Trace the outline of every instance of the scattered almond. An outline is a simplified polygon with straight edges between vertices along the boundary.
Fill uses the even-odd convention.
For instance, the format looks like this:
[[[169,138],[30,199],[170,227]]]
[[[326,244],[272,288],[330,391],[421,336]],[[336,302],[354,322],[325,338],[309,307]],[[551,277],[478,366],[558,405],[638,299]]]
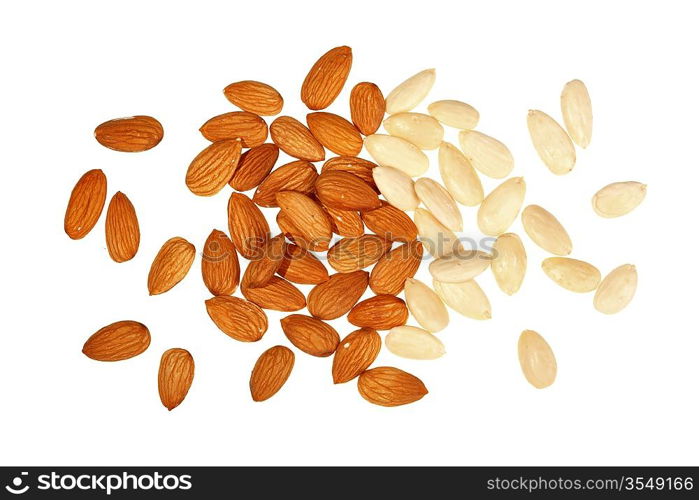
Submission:
[[[647,189],[647,185],[637,182],[630,181],[626,182],[616,182],[608,185],[601,189],[593,196],[592,201],[593,208],[599,216],[607,218],[612,218],[626,215],[636,208],[645,198]]]
[[[414,187],[414,181],[406,174],[401,170],[391,167],[375,167],[372,172],[373,178],[379,190],[389,203],[398,209],[406,211],[416,209],[420,202]]]
[[[423,329],[411,326],[398,326],[391,329],[385,339],[386,348],[395,355],[408,359],[427,360],[431,360],[439,358],[446,352],[443,344],[436,336]]]
[[[265,217],[259,209],[248,197],[243,194],[235,192],[231,194],[228,204],[228,220],[229,232],[234,245],[237,250],[244,258],[249,259],[254,258],[260,251],[269,237],[270,229]]]
[[[441,331],[449,324],[449,317],[448,312],[444,304],[437,294],[425,284],[417,279],[407,278],[405,284],[404,290],[406,302],[411,314],[420,325],[426,330],[433,332]]]
[[[268,128],[266,122],[259,116],[253,113],[242,111],[235,111],[213,117],[206,122],[199,130],[205,138],[212,142],[226,140],[241,139],[243,147],[251,148],[263,144],[267,138],[268,134]]]
[[[375,360],[381,348],[381,338],[375,329],[368,328],[362,328],[351,333],[341,340],[334,354],[332,369],[333,380],[335,384],[348,382],[358,376],[368,368]]]
[[[471,280],[459,283],[447,283],[433,280],[433,288],[437,294],[447,306],[462,315],[472,319],[481,320],[491,319],[492,316],[491,305],[487,297],[481,288],[475,280]]]
[[[403,138],[423,150],[430,150],[438,148],[442,141],[444,134],[444,130],[442,126],[436,119],[431,116],[420,113],[408,112],[403,112],[392,115],[384,121],[383,125],[386,131],[392,136]]]
[[[279,154],[279,149],[276,145],[267,143],[250,149],[241,155],[235,172],[229,181],[229,185],[234,189],[238,191],[247,191],[259,186],[268,176],[277,161]]]
[[[281,116],[273,121],[270,127],[270,132],[273,142],[283,151],[289,155],[296,158],[309,161],[321,161],[325,159],[325,151],[322,145],[313,135],[310,130],[297,120],[288,116]]]
[[[381,207],[370,211],[361,212],[361,218],[366,227],[384,239],[395,241],[409,242],[417,238],[417,228],[412,220],[406,213],[391,205],[384,202]]]
[[[285,255],[277,271],[279,275],[294,283],[303,284],[318,284],[327,281],[329,277],[327,270],[323,264],[311,253],[295,244],[287,244],[285,248]]]
[[[278,114],[282,110],[283,104],[283,98],[274,88],[262,82],[248,80],[233,83],[227,86],[224,90],[225,97],[233,104],[245,111],[257,114],[263,116],[270,116]]]
[[[94,134],[97,141],[104,146],[110,149],[123,152],[139,152],[148,150],[159,144],[163,137],[163,128],[159,121],[149,116],[135,116],[123,118],[113,119],[101,124],[95,129]]]
[[[348,273],[363,269],[376,263],[390,248],[391,242],[373,234],[369,234],[354,238],[343,238],[327,251],[328,262],[332,268],[341,273]]]
[[[315,286],[308,295],[308,310],[313,316],[325,320],[337,319],[347,313],[357,302],[367,288],[369,276],[366,271],[356,271],[351,273],[338,273],[330,276],[328,280]]]
[[[322,166],[321,172],[332,171],[345,171],[358,177],[375,190],[377,189],[373,179],[372,171],[377,165],[370,161],[353,156],[339,156],[328,159]]]
[[[503,143],[494,138],[474,130],[464,130],[459,133],[459,143],[462,151],[473,167],[486,176],[499,179],[507,177],[514,167],[514,160],[510,151]]]
[[[319,199],[325,206],[345,210],[356,210],[360,211],[371,210],[381,207],[381,203],[375,191],[365,182],[358,177],[345,171],[333,170],[327,170],[318,177],[315,185],[316,193]]]
[[[548,211],[537,205],[528,205],[522,212],[522,223],[526,232],[532,240],[532,241],[545,250],[556,255],[563,256],[570,254],[572,250],[572,242],[567,232],[557,219]]]
[[[319,58],[310,70],[303,83],[301,90],[301,99],[309,109],[318,110],[328,107],[340,93],[347,79],[352,63],[352,51],[350,47],[342,46],[332,49]]]
[[[358,237],[364,234],[364,225],[359,212],[355,211],[342,210],[324,206],[323,208],[329,216],[331,220],[332,231],[340,236],[347,237]]]
[[[257,258],[251,260],[246,269],[243,280],[246,287],[251,288],[259,288],[269,283],[278,270],[284,257],[285,245],[284,235],[282,234],[268,240],[262,250],[262,254]]]
[[[534,110],[530,110],[527,118],[527,122],[532,142],[539,156],[550,171],[557,175],[562,175],[566,174],[572,170],[575,164],[576,158],[575,148],[570,138],[564,129],[551,117],[542,111]]]
[[[429,266],[429,270],[435,280],[447,283],[458,283],[471,280],[486,270],[490,265],[492,261],[492,256],[484,252],[475,250],[463,250],[434,260]]]
[[[428,112],[442,124],[459,129],[474,129],[477,125],[479,121],[479,114],[477,110],[471,106],[463,102],[455,100],[442,100],[434,102],[428,106]]]
[[[253,197],[253,201],[260,206],[265,207],[274,207],[278,206],[276,200],[276,193],[280,191],[296,191],[305,194],[309,194],[313,193],[316,180],[318,176],[315,166],[311,163],[305,160],[299,160],[286,164],[273,171],[258,187]]]
[[[513,233],[504,233],[497,238],[493,246],[493,253],[494,257],[491,263],[491,268],[497,284],[500,289],[508,295],[512,295],[519,291],[525,276],[527,264],[527,257],[525,249],[519,236]]]
[[[102,212],[106,198],[107,180],[102,170],[95,169],[87,172],[81,177],[73,189],[67,206],[64,221],[64,230],[69,237],[76,240],[84,237],[90,232],[97,222]]]
[[[201,267],[204,284],[214,296],[225,295],[230,295],[234,293],[238,286],[240,275],[240,269],[238,257],[233,243],[225,233],[214,229],[210,234],[205,243],[202,255]]]
[[[465,155],[450,143],[444,142],[440,145],[438,158],[440,174],[446,188],[456,201],[466,206],[477,206],[483,201],[484,195],[482,184],[477,173]]]
[[[363,145],[363,141],[359,132],[354,125],[342,117],[332,113],[322,112],[316,112],[307,114],[306,120],[308,127],[316,139],[325,147],[338,155],[355,156],[361,151]]]
[[[173,348],[164,352],[161,358],[158,376],[158,388],[161,401],[164,406],[170,411],[181,404],[185,398],[191,386],[193,380],[195,367],[193,358],[187,350],[179,348]]]
[[[320,205],[312,199],[304,194],[293,191],[281,191],[276,194],[277,203],[285,216],[287,216],[293,225],[305,238],[301,241],[297,241],[296,243],[313,251],[324,251],[328,249],[332,234],[332,228],[327,216]]]
[[[522,371],[525,377],[530,384],[539,389],[550,386],[555,380],[557,372],[557,366],[555,357],[548,343],[537,332],[530,330],[526,330],[521,333],[518,343],[518,351],[519,359]]]
[[[477,218],[479,229],[485,234],[492,236],[497,236],[507,231],[516,218],[520,210],[523,203],[526,191],[526,184],[523,177],[514,177],[505,181],[498,186],[484,199],[479,208]]]
[[[233,339],[245,342],[254,342],[260,340],[268,328],[267,316],[263,310],[253,303],[237,297],[225,296],[218,296],[205,301],[208,314],[218,328]]]
[[[116,262],[124,262],[133,258],[138,250],[140,242],[140,231],[137,216],[134,208],[127,196],[118,191],[112,198],[108,207],[105,225],[106,241],[107,249],[111,258]]]
[[[387,294],[396,295],[402,291],[407,278],[412,278],[417,271],[422,259],[423,251],[422,245],[419,241],[415,240],[398,247],[392,250],[382,257],[372,269],[369,282],[369,285],[372,291],[377,294]]]
[[[266,350],[257,361],[252,371],[250,381],[250,389],[253,400],[258,402],[265,401],[277,393],[286,382],[294,366],[294,354],[289,348],[279,345]]]
[[[150,295],[156,295],[164,293],[171,289],[185,277],[191,267],[195,257],[195,247],[185,239],[180,237],[173,237],[165,242],[154,259],[152,263],[148,277],[148,288]]]
[[[82,351],[89,358],[100,361],[118,361],[128,359],[138,355],[145,351],[150,344],[151,339],[149,329],[144,325],[134,321],[119,321],[106,326],[94,333],[84,344]]]
[[[306,353],[314,356],[323,357],[328,357],[334,353],[339,343],[340,339],[336,330],[328,324],[314,317],[298,314],[292,314],[281,319],[281,327],[287,337],[294,346]]]
[[[364,145],[367,150],[376,163],[382,166],[393,167],[402,171],[411,177],[421,176],[427,171],[429,164],[428,158],[418,147],[404,139],[390,135],[374,134],[364,138]]]
[[[186,184],[192,193],[201,196],[211,196],[219,192],[229,181],[239,163],[241,156],[242,145],[239,139],[216,141],[198,154],[189,166],[186,176]]]
[[[392,407],[412,403],[424,397],[428,392],[424,384],[419,378],[399,369],[391,367],[377,367],[362,373],[359,379],[358,388],[361,396],[369,402],[382,406]]]
[[[377,330],[387,330],[400,325],[404,325],[408,318],[408,309],[404,301],[392,295],[383,294],[375,296],[357,303],[348,314],[347,320],[352,324],[361,327],[371,328]]]
[[[543,270],[549,278],[562,287],[575,292],[582,293],[593,291],[598,287],[601,279],[600,271],[592,265],[586,262],[570,258],[560,257],[552,257],[544,260],[541,265]]]
[[[378,86],[369,82],[361,82],[354,86],[350,95],[350,112],[352,121],[358,130],[364,135],[370,135],[376,132],[381,125],[385,112],[386,106],[384,98],[382,93]]]
[[[595,294],[593,302],[595,309],[605,314],[615,314],[622,310],[630,303],[634,296],[636,291],[638,278],[636,267],[630,264],[626,264],[616,268],[607,275],[599,285]]]
[[[436,77],[436,73],[434,69],[427,69],[416,74],[404,81],[391,91],[386,98],[386,112],[392,114],[409,111],[416,107],[427,96],[433,85]]]
[[[245,298],[263,308],[268,309],[286,312],[290,312],[297,311],[306,307],[306,300],[302,292],[285,279],[274,276],[266,284],[253,288],[248,286],[245,282],[241,283],[241,290]]]
[[[593,120],[590,96],[584,83],[579,80],[572,80],[565,85],[561,95],[561,109],[565,126],[571,138],[576,144],[582,148],[586,148],[590,143],[592,132],[592,126]]]

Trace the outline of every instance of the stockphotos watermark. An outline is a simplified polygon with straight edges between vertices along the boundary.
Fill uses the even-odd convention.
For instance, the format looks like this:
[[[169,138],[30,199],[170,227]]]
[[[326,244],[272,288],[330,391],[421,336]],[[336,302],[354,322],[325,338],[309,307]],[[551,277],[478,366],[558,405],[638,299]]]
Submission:
[[[10,480],[4,489],[15,495],[21,495],[31,491],[68,491],[75,490],[101,492],[110,495],[115,491],[182,490],[190,490],[192,486],[192,475],[176,475],[170,474],[166,475],[156,472],[145,474],[133,474],[125,472],[118,474],[61,474],[54,472],[47,474],[41,474],[33,478],[26,472],[22,472]]]

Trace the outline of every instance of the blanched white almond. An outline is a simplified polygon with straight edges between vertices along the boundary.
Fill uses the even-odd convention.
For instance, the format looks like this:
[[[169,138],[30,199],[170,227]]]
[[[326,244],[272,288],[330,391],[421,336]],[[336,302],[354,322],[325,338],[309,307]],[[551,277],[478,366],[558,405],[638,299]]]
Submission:
[[[514,166],[514,160],[510,151],[504,144],[496,139],[474,130],[464,130],[459,133],[459,138],[460,148],[467,158],[476,169],[485,175],[494,178],[503,178],[510,174]]]
[[[449,322],[449,317],[448,312],[444,304],[437,294],[423,282],[413,278],[407,278],[405,282],[404,292],[407,306],[416,321],[426,330],[432,332],[436,332],[445,328]]]
[[[523,177],[514,177],[505,181],[498,186],[484,199],[479,208],[477,218],[479,229],[485,234],[492,236],[496,236],[507,231],[516,218],[520,210],[523,203],[526,191],[526,184]]]
[[[472,280],[460,283],[444,283],[437,280],[433,280],[433,286],[435,291],[446,305],[457,312],[472,319],[481,320],[491,319],[492,315],[490,302],[485,294],[475,280]]]
[[[593,196],[592,201],[593,208],[598,215],[607,218],[612,218],[621,216],[627,214],[636,208],[645,198],[647,189],[647,185],[638,182],[630,181],[625,182],[618,182],[610,184],[601,189]]]
[[[526,272],[527,262],[527,257],[525,249],[519,236],[513,233],[504,233],[497,238],[493,246],[493,253],[494,257],[491,265],[491,269],[498,285],[501,290],[508,295],[512,295],[520,289],[522,283]]]
[[[575,148],[570,138],[564,129],[551,117],[542,111],[536,110],[530,110],[528,114],[527,121],[529,131],[532,142],[539,156],[550,171],[557,175],[561,175],[566,174],[572,170],[575,164],[576,158]]]
[[[630,264],[625,264],[611,271],[602,281],[599,285],[595,294],[593,303],[595,308],[599,311],[606,314],[614,314],[625,308],[631,301],[635,293],[637,286],[637,271],[635,266]]]
[[[378,134],[374,134],[364,138],[364,145],[371,156],[379,165],[397,168],[412,177],[420,176],[426,172],[429,165],[429,161],[427,157],[418,147],[404,139],[390,135]]]
[[[459,283],[471,280],[486,270],[489,266],[492,260],[492,256],[484,252],[476,250],[461,250],[450,255],[439,258],[433,261],[429,266],[429,270],[434,279],[446,283]]]
[[[537,205],[528,205],[522,212],[522,223],[525,230],[529,237],[539,246],[543,249],[555,255],[564,256],[572,253],[572,242],[566,230],[556,218],[549,212],[543,208]]]
[[[443,225],[428,211],[421,208],[416,208],[414,215],[414,221],[417,227],[420,240],[431,255],[436,258],[451,254],[456,250],[462,247],[456,235],[450,230]]]
[[[436,119],[431,116],[420,113],[407,112],[403,112],[392,115],[383,122],[384,129],[391,135],[405,139],[419,148],[425,150],[430,150],[438,148],[444,136],[444,130],[441,124]]]
[[[462,231],[463,227],[463,222],[461,213],[450,193],[442,186],[437,181],[424,177],[415,181],[415,191],[421,201],[432,214],[435,218],[448,228],[456,232]]]
[[[471,106],[463,102],[455,100],[443,100],[434,102],[428,106],[428,113],[445,125],[459,129],[472,129],[477,126],[479,119],[479,114],[477,110]]]
[[[391,114],[409,111],[415,107],[427,96],[433,85],[436,77],[436,73],[434,69],[428,69],[417,73],[400,84],[390,92],[386,98],[386,113]]]
[[[544,272],[556,283],[562,287],[574,292],[583,293],[590,292],[596,289],[600,283],[601,277],[600,271],[594,266],[586,262],[575,259],[563,257],[551,257],[544,260],[541,265]]]
[[[406,174],[400,170],[390,167],[383,167],[379,166],[372,169],[372,176],[379,190],[389,203],[395,207],[405,211],[414,210],[419,206],[420,202],[414,188],[414,181]]]
[[[439,167],[441,176],[446,188],[457,202],[467,206],[476,206],[483,201],[484,193],[482,185],[477,173],[465,155],[450,143],[442,142],[439,151]]]
[[[550,386],[555,380],[557,372],[557,364],[553,351],[543,337],[536,332],[531,330],[526,330],[521,333],[518,343],[518,353],[520,365],[523,373],[528,382],[536,388],[541,389]]]
[[[399,326],[391,329],[385,339],[385,344],[388,350],[394,354],[404,358],[422,360],[430,360],[439,358],[446,352],[443,343],[434,335],[420,328],[411,326]]]
[[[564,123],[571,138],[575,143],[582,148],[586,148],[589,144],[591,139],[593,122],[591,100],[585,84],[579,80],[572,80],[565,85],[561,95],[561,107]]]

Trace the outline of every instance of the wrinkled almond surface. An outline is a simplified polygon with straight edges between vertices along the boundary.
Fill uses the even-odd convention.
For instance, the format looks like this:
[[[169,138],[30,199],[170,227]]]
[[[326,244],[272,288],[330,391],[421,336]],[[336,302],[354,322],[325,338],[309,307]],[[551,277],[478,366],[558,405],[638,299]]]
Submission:
[[[239,139],[216,141],[198,154],[188,168],[185,181],[191,192],[200,196],[211,196],[217,193],[228,183],[237,167],[241,156],[242,145]]]
[[[355,305],[366,289],[368,285],[369,274],[364,271],[357,271],[350,273],[338,273],[330,276],[328,280],[315,286],[308,294],[308,310],[314,316],[324,320],[336,319],[344,315]]]
[[[311,253],[295,244],[290,243],[285,246],[285,255],[277,271],[279,275],[292,282],[300,284],[318,284],[327,281],[329,277],[328,272],[326,268],[320,260]]]
[[[267,316],[261,308],[251,302],[237,297],[219,296],[207,300],[205,304],[208,314],[218,328],[233,339],[245,342],[254,342],[260,340],[268,328]]]
[[[102,170],[96,169],[87,172],[80,178],[72,191],[66,210],[64,221],[64,230],[71,239],[80,239],[86,236],[96,224],[102,212],[106,198],[107,180]]]
[[[336,170],[325,170],[317,179],[315,185],[316,193],[320,201],[326,206],[343,210],[356,210],[360,211],[371,210],[381,207],[381,203],[375,191],[368,184],[358,177],[348,172]]]
[[[171,289],[185,277],[191,267],[195,257],[195,247],[185,239],[180,237],[173,237],[165,242],[154,259],[148,277],[148,288],[150,295],[155,295],[164,293]]]
[[[89,358],[100,361],[118,361],[131,358],[145,351],[150,344],[151,339],[149,329],[144,325],[134,321],[118,321],[102,328],[93,334],[84,344],[82,351]]]
[[[296,243],[313,251],[324,251],[328,249],[330,240],[332,236],[332,229],[331,224],[326,214],[318,203],[304,194],[293,191],[281,191],[276,194],[277,203],[283,212],[289,219],[296,229],[304,236],[303,240]]]
[[[287,347],[278,345],[266,350],[258,359],[252,371],[250,381],[250,388],[252,399],[258,402],[267,400],[278,392],[286,382],[290,375],[294,365],[294,361],[295,357],[292,351]]]
[[[358,130],[364,135],[370,135],[376,132],[381,125],[385,112],[385,101],[382,93],[378,86],[369,82],[360,82],[352,90],[350,96],[350,112],[352,121]]]
[[[332,113],[322,112],[316,112],[307,114],[306,120],[308,127],[316,139],[325,147],[338,155],[355,156],[362,150],[363,141],[359,132],[352,123],[340,116]]]
[[[108,251],[111,258],[116,262],[124,262],[133,258],[137,252],[140,242],[140,231],[137,216],[133,205],[126,195],[118,191],[112,198],[108,207],[105,225],[106,242]]]
[[[135,116],[123,118],[113,119],[101,124],[95,129],[94,134],[97,141],[104,146],[110,149],[123,152],[139,152],[148,150],[159,144],[163,137],[163,127],[155,118],[148,116]]]
[[[274,276],[265,284],[254,288],[250,287],[243,281],[241,284],[241,289],[243,296],[251,302],[263,308],[285,312],[290,312],[297,311],[306,307],[306,300],[302,292],[288,281],[280,277]]]
[[[357,237],[343,238],[328,250],[327,257],[329,265],[338,272],[347,273],[356,271],[370,266],[376,263],[390,248],[391,242],[373,234],[368,234]]]
[[[257,81],[247,80],[233,83],[227,86],[223,91],[225,96],[229,101],[243,110],[263,116],[270,116],[278,114],[282,110],[283,104],[283,99],[279,92],[269,85]]]
[[[404,325],[408,318],[408,308],[403,300],[392,295],[385,294],[375,296],[357,303],[348,314],[347,319],[351,324],[361,327],[372,328],[378,330],[387,330],[400,325]]]
[[[263,247],[269,236],[270,230],[269,226],[264,216],[257,206],[244,194],[234,192],[231,195],[228,204],[228,220],[229,232],[234,245],[237,250],[244,258],[249,259],[259,256],[260,250]]]
[[[247,191],[256,187],[264,180],[265,180],[277,161],[279,154],[279,149],[276,145],[267,143],[250,149],[241,155],[240,159],[233,175],[229,181],[229,185],[234,189],[238,191]]]
[[[428,392],[424,384],[419,378],[399,369],[391,367],[377,367],[362,373],[359,379],[358,386],[361,397],[374,404],[390,407],[412,403],[424,397]]]
[[[294,346],[306,353],[314,356],[325,357],[332,355],[335,351],[339,343],[340,339],[336,330],[331,326],[323,321],[313,317],[300,314],[292,314],[281,319],[281,327],[287,337]]]
[[[369,285],[372,291],[377,294],[390,294],[395,295],[399,293],[403,290],[406,279],[414,276],[421,262],[423,254],[423,246],[419,241],[415,240],[402,245],[392,250],[382,257],[372,269],[369,282]]]
[[[205,138],[211,142],[215,142],[223,140],[229,140],[240,139],[243,146],[249,148],[258,146],[264,143],[268,135],[268,128],[266,122],[259,116],[253,113],[242,111],[235,111],[213,117],[203,124],[200,131]]]
[[[367,228],[376,234],[385,239],[396,241],[408,242],[417,238],[417,228],[412,220],[405,212],[385,202],[381,207],[370,211],[361,212],[361,218]]]
[[[325,159],[325,151],[322,145],[313,135],[309,129],[296,119],[288,116],[283,116],[274,120],[270,126],[270,134],[273,141],[280,149],[289,155],[296,158],[309,161],[321,161]]]
[[[352,61],[352,51],[350,47],[340,46],[329,50],[318,59],[305,78],[301,90],[301,100],[310,110],[319,110],[328,107],[340,93],[351,69]]]
[[[282,166],[271,172],[261,183],[258,187],[252,199],[258,205],[264,207],[274,207],[278,206],[276,200],[276,193],[280,191],[296,191],[305,194],[312,194],[315,188],[315,182],[318,176],[315,166],[311,163],[305,160],[298,160]]]
[[[191,386],[193,380],[195,367],[193,357],[187,350],[179,348],[173,348],[164,352],[161,358],[158,376],[158,390],[162,404],[170,411],[181,404],[185,398]]]
[[[202,254],[201,268],[203,280],[205,285],[214,296],[225,295],[230,295],[234,293],[238,286],[240,277],[240,267],[238,257],[233,243],[227,235],[221,231],[214,229],[210,234],[205,242]]]
[[[335,352],[333,360],[332,370],[333,380],[335,384],[348,382],[358,376],[372,364],[378,355],[381,348],[381,338],[375,329],[367,328],[362,328],[351,333],[341,340]]]

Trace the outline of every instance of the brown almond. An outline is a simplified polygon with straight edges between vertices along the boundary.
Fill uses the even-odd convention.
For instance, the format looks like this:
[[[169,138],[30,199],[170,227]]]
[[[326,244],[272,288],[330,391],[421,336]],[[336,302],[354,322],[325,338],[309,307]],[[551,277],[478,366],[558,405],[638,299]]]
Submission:
[[[276,194],[277,202],[282,211],[297,230],[305,237],[295,243],[314,251],[324,251],[328,249],[330,240],[332,236],[332,228],[327,215],[319,204],[309,197],[301,193],[293,191],[281,191]]]
[[[232,188],[238,191],[247,191],[258,186],[269,174],[277,161],[279,154],[279,149],[276,145],[267,143],[250,149],[241,155],[238,165],[229,183]]]
[[[64,221],[64,230],[71,239],[80,239],[86,236],[96,224],[102,212],[106,198],[107,184],[106,176],[100,169],[94,169],[85,173],[74,186],[67,206]]]
[[[244,280],[241,286],[241,290],[245,298],[261,307],[261,308],[286,312],[291,312],[303,309],[306,305],[306,300],[302,292],[289,282],[282,278],[274,276],[265,285],[254,288],[248,287]]]
[[[364,234],[364,226],[360,214],[355,211],[342,210],[324,206],[323,208],[329,216],[331,220],[332,231],[336,234],[345,237],[358,237]]]
[[[127,196],[118,191],[112,198],[108,207],[105,225],[106,243],[110,257],[116,262],[124,262],[133,258],[137,252],[140,242],[140,231],[137,216],[134,208]]]
[[[280,210],[277,214],[276,219],[277,224],[285,237],[293,243],[301,242],[303,248],[308,248],[310,243],[300,231],[291,221],[290,217]]]
[[[337,272],[348,273],[363,269],[376,263],[390,248],[391,242],[376,235],[368,234],[353,238],[344,238],[337,242],[327,253],[328,262]]]
[[[382,238],[397,241],[409,242],[417,239],[417,227],[410,217],[403,211],[385,202],[384,202],[381,207],[370,211],[361,212],[362,220],[366,227]]]
[[[352,324],[361,327],[372,328],[378,330],[388,330],[394,327],[404,325],[408,318],[408,308],[403,300],[392,295],[385,294],[375,296],[357,303],[349,313],[347,319]]]
[[[361,151],[363,144],[362,138],[358,130],[350,122],[338,115],[326,112],[316,112],[307,114],[306,120],[308,127],[317,140],[325,147],[338,155],[355,156]]]
[[[382,123],[386,108],[384,96],[378,86],[373,83],[367,82],[361,82],[354,86],[350,95],[350,110],[352,121],[356,127],[363,135],[367,136],[375,133]]]
[[[340,340],[338,333],[332,326],[314,317],[298,314],[292,314],[281,319],[281,327],[287,337],[292,343],[296,347],[306,353],[314,356],[325,357],[332,355],[335,351]]]
[[[284,256],[285,242],[284,235],[282,234],[268,240],[263,248],[261,256],[252,260],[247,266],[243,280],[246,287],[253,288],[261,287],[269,283],[279,268]]]
[[[270,134],[273,142],[283,151],[289,155],[296,158],[309,161],[321,161],[325,159],[325,151],[322,145],[314,136],[309,129],[296,119],[288,116],[281,116],[273,121],[270,127]]]
[[[267,207],[274,207],[278,206],[276,200],[276,193],[280,191],[296,191],[305,194],[310,194],[314,192],[315,188],[315,181],[318,176],[315,166],[311,163],[305,160],[298,160],[284,165],[271,172],[262,182],[257,189],[253,197],[253,201],[260,206]]]
[[[363,294],[367,287],[369,275],[364,271],[357,271],[350,273],[338,273],[330,276],[328,280],[315,286],[308,294],[308,311],[314,316],[324,320],[336,319],[347,313],[356,303]]]
[[[375,329],[367,328],[362,328],[351,333],[341,340],[335,352],[333,360],[332,370],[333,380],[335,384],[348,382],[362,373],[373,363],[378,355],[381,348],[381,338]]]
[[[353,156],[338,156],[328,159],[322,166],[321,172],[332,171],[345,171],[358,177],[370,186],[374,190],[379,192],[374,181],[372,171],[377,165],[370,161]]]
[[[261,249],[269,237],[270,230],[267,222],[264,216],[260,210],[246,195],[235,192],[231,194],[228,205],[228,218],[229,232],[232,240],[235,247],[242,256],[247,259],[253,258],[258,255]]]
[[[217,193],[228,183],[239,164],[242,147],[241,141],[237,139],[216,141],[199,153],[189,166],[186,176],[186,184],[192,193],[201,196],[211,196]]]
[[[207,140],[214,142],[225,140],[240,139],[244,147],[250,148],[258,146],[264,143],[268,135],[268,128],[266,122],[259,116],[253,113],[242,111],[235,111],[213,117],[206,122],[199,130]]]
[[[230,295],[234,293],[238,286],[240,275],[240,267],[238,257],[233,243],[225,233],[214,229],[206,240],[202,254],[202,262],[201,267],[203,280],[205,285],[214,296],[225,295]]]
[[[332,49],[319,58],[306,76],[301,89],[301,100],[310,110],[319,110],[328,107],[336,98],[342,90],[352,65],[352,52],[350,47],[341,46]]]
[[[193,358],[187,350],[179,348],[173,348],[164,352],[161,358],[158,376],[158,388],[161,401],[164,406],[170,411],[181,404],[185,398],[191,386],[193,380],[195,367]]]
[[[271,348],[264,352],[257,361],[252,371],[250,382],[250,389],[253,400],[258,402],[267,400],[279,391],[287,380],[294,366],[294,353],[287,347],[278,345]]]
[[[243,110],[263,116],[270,116],[278,114],[282,110],[283,104],[283,99],[280,93],[275,89],[269,85],[257,81],[247,80],[233,83],[227,86],[223,91],[225,96],[230,102]]]
[[[414,276],[418,269],[422,260],[423,252],[423,246],[419,241],[415,240],[398,247],[394,249],[382,257],[372,269],[369,284],[372,291],[377,294],[388,294],[395,295],[399,293],[403,290],[406,279]]]
[[[118,361],[131,358],[145,351],[150,344],[151,338],[148,328],[143,324],[133,321],[119,321],[106,326],[94,333],[84,344],[82,351],[89,358],[100,361]]]
[[[164,293],[171,289],[185,277],[191,267],[195,257],[195,247],[185,239],[180,237],[173,237],[165,242],[159,251],[152,263],[148,277],[148,288],[150,295],[155,295]]]
[[[163,126],[154,118],[142,115],[123,118],[113,119],[101,124],[95,129],[94,134],[97,141],[104,146],[110,149],[123,152],[139,152],[148,150],[156,146],[163,139]]]
[[[227,335],[236,340],[246,342],[254,342],[260,340],[267,330],[268,322],[265,312],[257,305],[249,301],[237,297],[225,296],[218,296],[205,301],[207,312],[217,327]]]
[[[361,211],[372,210],[380,207],[381,203],[376,192],[365,182],[355,175],[342,171],[331,171],[322,172],[317,179],[315,184],[316,194],[323,205],[333,208],[344,210],[354,210]]]
[[[366,371],[360,375],[358,385],[360,395],[369,402],[382,406],[391,407],[412,403],[424,397],[428,392],[423,382],[418,378],[402,370],[391,367],[378,367]]]
[[[277,272],[279,275],[292,282],[300,284],[318,284],[327,281],[329,277],[328,272],[326,268],[320,260],[311,253],[295,244],[291,243],[286,245],[284,257]]]

